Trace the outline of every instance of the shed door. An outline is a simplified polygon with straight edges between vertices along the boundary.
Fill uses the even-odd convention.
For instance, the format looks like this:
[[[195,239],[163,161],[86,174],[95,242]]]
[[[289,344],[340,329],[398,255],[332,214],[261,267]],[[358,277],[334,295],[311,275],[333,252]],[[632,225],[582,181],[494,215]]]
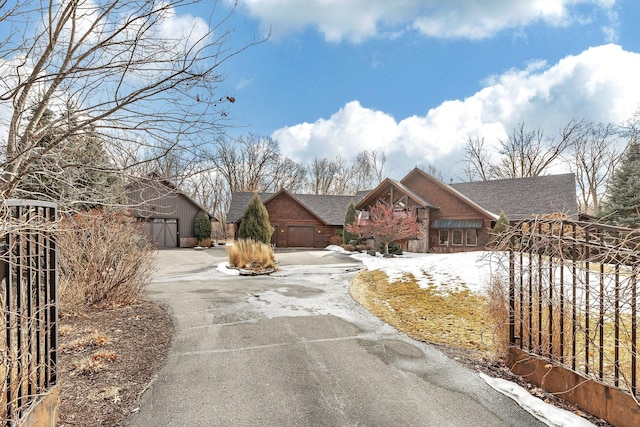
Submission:
[[[177,236],[177,219],[172,219],[154,218],[149,220],[151,227],[151,236],[155,241],[159,248],[173,247],[172,248],[178,247]]]
[[[287,226],[287,247],[315,247],[315,226]]]

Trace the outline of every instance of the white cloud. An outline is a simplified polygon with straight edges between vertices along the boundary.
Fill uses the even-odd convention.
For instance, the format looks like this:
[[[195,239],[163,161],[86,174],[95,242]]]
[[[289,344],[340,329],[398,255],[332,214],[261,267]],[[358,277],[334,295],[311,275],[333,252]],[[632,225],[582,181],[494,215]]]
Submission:
[[[626,51],[616,45],[611,44],[588,49],[578,55],[566,57],[551,67],[542,62],[534,62],[524,69],[514,69],[500,75],[488,78],[483,89],[463,100],[447,101],[432,109],[424,116],[412,116],[398,121],[387,113],[366,108],[357,101],[351,101],[328,119],[320,119],[313,123],[304,123],[276,130],[271,136],[279,142],[284,155],[306,163],[316,157],[329,157],[337,155],[348,158],[365,149],[382,151],[409,167],[422,163],[438,164],[462,158],[462,150],[467,137],[483,137],[490,145],[523,122],[528,129],[542,128],[548,136],[556,135],[558,130],[573,118],[586,118],[596,122],[619,123],[629,118],[639,108],[640,92],[637,76],[640,72],[640,54]],[[448,164],[448,167],[456,168],[460,165]]]
[[[609,12],[617,0],[485,0],[481,2],[471,2],[467,0],[404,0],[400,2],[384,0],[242,0],[241,4],[254,17],[258,19],[276,35],[309,27],[314,27],[323,34],[327,41],[339,41],[345,39],[356,42],[372,37],[388,34],[395,34],[408,28],[412,28],[428,36],[440,38],[461,38],[480,39],[490,37],[501,30],[526,26],[536,22],[542,22],[554,26],[564,26],[575,22],[582,23],[588,20],[575,11],[575,6],[581,5]]]

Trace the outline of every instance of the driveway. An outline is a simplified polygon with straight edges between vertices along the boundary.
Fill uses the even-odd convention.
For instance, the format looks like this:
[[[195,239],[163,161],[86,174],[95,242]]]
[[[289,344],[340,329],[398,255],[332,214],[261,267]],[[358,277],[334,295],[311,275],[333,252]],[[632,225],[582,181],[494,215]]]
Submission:
[[[143,396],[140,410],[129,417],[125,425],[130,427],[171,426],[526,426],[542,425],[510,399],[490,388],[477,374],[425,344],[409,339],[366,311],[348,295],[348,284],[361,265],[345,255],[326,251],[279,251],[276,255],[281,265],[280,271],[270,276],[242,277],[223,274],[215,267],[227,258],[223,247],[203,251],[185,250],[165,250],[159,252],[157,276],[147,290],[150,297],[167,308],[175,323],[175,336],[166,364]]]

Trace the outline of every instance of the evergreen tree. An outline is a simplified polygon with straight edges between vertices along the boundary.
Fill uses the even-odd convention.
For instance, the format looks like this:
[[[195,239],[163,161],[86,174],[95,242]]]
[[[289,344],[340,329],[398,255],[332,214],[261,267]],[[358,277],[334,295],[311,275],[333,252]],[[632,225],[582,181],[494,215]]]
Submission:
[[[74,109],[70,109],[68,113],[56,115],[48,108],[43,114],[36,129],[38,136],[33,145],[41,149],[41,154],[26,167],[15,191],[15,197],[44,200],[56,202],[61,210],[66,212],[84,210],[107,205],[116,205],[124,202],[124,183],[114,167],[110,164],[109,157],[104,147],[104,139],[92,127],[67,137],[54,144],[50,143],[65,129],[74,125],[72,117]],[[63,122],[57,128],[51,123]]]
[[[509,226],[509,221],[504,211],[501,211],[499,217],[494,226],[491,230],[489,242],[490,245],[494,245],[498,244],[501,237],[499,236],[505,231],[506,231]]]
[[[271,227],[267,210],[257,193],[254,194],[243,215],[239,229],[239,239],[249,239],[267,244],[270,243],[271,236],[273,232],[273,227]]]
[[[354,201],[352,200],[348,206],[345,216],[343,229],[342,234],[343,244],[349,244],[353,240],[359,240],[359,235],[352,233],[348,231],[346,226],[354,223],[356,219],[356,210]]]
[[[603,222],[619,226],[634,228],[640,227],[640,144],[636,138],[632,138],[629,143],[622,158],[611,179],[608,184],[605,199],[601,205],[599,215]]]
[[[211,238],[211,221],[208,214],[204,211],[200,211],[197,216],[195,220],[194,229],[194,234],[198,241],[199,246],[204,238]]]

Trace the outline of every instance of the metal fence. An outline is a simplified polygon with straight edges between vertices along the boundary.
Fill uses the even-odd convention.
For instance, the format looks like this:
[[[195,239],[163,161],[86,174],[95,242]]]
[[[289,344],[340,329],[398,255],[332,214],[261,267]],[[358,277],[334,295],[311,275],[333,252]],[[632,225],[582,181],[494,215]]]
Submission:
[[[0,426],[13,426],[36,401],[56,384],[57,341],[57,264],[54,225],[57,219],[56,206],[50,203],[22,200],[4,200],[0,206],[0,313],[6,327],[0,329],[0,380],[3,380],[0,398]]]
[[[510,342],[521,349],[548,359],[595,380],[627,390],[636,396],[638,359],[637,350],[638,303],[637,290],[640,255],[640,231],[591,223],[562,220],[528,220],[512,224],[503,243],[509,246],[509,268]]]

